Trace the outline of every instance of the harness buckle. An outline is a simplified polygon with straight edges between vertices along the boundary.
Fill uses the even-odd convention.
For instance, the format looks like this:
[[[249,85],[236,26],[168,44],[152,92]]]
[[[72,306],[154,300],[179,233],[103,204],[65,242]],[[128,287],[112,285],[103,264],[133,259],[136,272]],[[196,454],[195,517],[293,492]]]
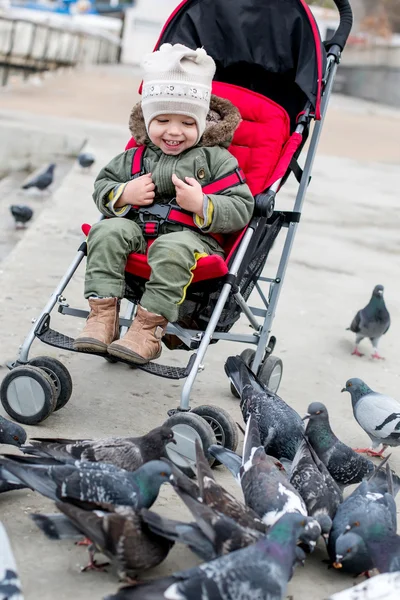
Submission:
[[[241,184],[246,183],[246,179],[243,177],[242,173],[243,173],[241,169],[238,166],[236,169],[235,167],[235,172],[237,175]]]
[[[146,237],[153,238],[158,237],[159,233],[160,222],[155,220],[147,220],[149,221],[142,222],[142,229],[143,233]]]

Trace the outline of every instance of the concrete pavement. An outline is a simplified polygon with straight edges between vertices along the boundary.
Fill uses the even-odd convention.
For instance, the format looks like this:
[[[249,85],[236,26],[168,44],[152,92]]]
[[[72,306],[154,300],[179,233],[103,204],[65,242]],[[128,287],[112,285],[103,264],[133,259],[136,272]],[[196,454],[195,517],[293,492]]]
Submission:
[[[320,400],[329,407],[332,425],[342,440],[355,447],[367,444],[367,437],[353,419],[349,396],[339,393],[348,377],[361,376],[373,388],[400,398],[398,358],[400,351],[398,298],[400,294],[399,240],[400,212],[398,201],[400,155],[391,143],[400,127],[400,116],[357,104],[335,97],[327,122],[273,328],[278,341],[275,353],[284,360],[284,376],[279,393],[302,415],[311,401]],[[5,361],[15,358],[18,346],[31,326],[31,318],[38,314],[73,257],[81,239],[80,224],[86,221],[92,222],[98,217],[91,197],[94,174],[81,173],[76,164],[5,262],[0,263],[0,379],[6,374]],[[35,342],[32,355],[43,354],[60,358],[71,372],[75,391],[68,405],[39,426],[27,428],[30,436],[97,437],[116,434],[139,434],[164,421],[167,409],[177,405],[181,383],[159,379],[121,365],[112,365],[99,358],[58,351]],[[127,70],[95,70],[82,74],[59,76],[57,85],[51,80],[22,98],[18,89],[0,96],[0,117],[17,119],[22,128],[32,123],[53,130],[65,130],[88,139],[88,149],[96,152],[96,171],[125,145],[128,135],[125,125],[135,94],[136,82]],[[85,550],[67,542],[49,542],[29,520],[29,513],[52,511],[52,503],[31,492],[21,491],[0,496],[0,516],[10,536],[22,578],[26,600],[98,599],[118,588],[113,573],[80,573],[80,566],[86,562]],[[354,336],[345,330],[357,309],[366,304],[375,283],[384,283],[387,303],[392,316],[392,328],[382,342],[383,363],[368,360],[368,343],[364,346],[367,356],[361,359],[350,356]],[[205,361],[205,371],[199,375],[193,390],[193,405],[217,404],[229,411],[240,422],[239,404],[230,394],[223,366],[226,357],[243,349],[236,345],[220,342],[210,348]],[[354,579],[325,567],[322,547],[307,560],[306,568],[297,570],[288,590],[294,600],[319,600],[354,583]],[[161,566],[145,576],[155,577],[197,564],[197,559],[183,547],[176,547]],[[155,508],[177,519],[185,515],[180,502],[165,485]],[[72,306],[86,307],[82,296],[84,269],[80,269],[64,294]],[[53,313],[53,327],[75,336],[82,326],[82,321]],[[291,178],[278,197],[278,208],[289,208],[297,187]],[[230,475],[220,466],[216,471],[219,480],[236,495],[240,493]],[[173,353],[166,350],[162,359],[169,364],[184,364],[188,357],[182,350]],[[274,273],[282,241],[278,239],[265,273]],[[392,466],[400,473],[400,450],[393,449]],[[360,132],[377,133],[368,147]],[[249,332],[245,321],[237,324],[236,331]],[[57,103],[57,89],[63,90]]]

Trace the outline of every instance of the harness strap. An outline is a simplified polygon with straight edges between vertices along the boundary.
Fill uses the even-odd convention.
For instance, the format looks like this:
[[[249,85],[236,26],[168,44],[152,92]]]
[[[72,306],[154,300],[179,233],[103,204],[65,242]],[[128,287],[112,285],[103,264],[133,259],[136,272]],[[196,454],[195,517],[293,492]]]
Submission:
[[[244,173],[241,168],[236,168],[235,170],[228,174],[204,186],[202,189],[204,194],[217,194],[229,188],[245,183],[246,179]]]
[[[139,146],[139,148],[138,146],[133,155],[133,157],[131,171],[132,178],[141,174],[143,170],[143,160],[144,152],[146,147],[143,145]]]
[[[203,194],[218,194],[225,190],[246,182],[244,173],[241,168],[236,168],[234,171],[202,187]],[[202,232],[193,221],[193,215],[182,209],[178,206],[170,209],[167,217],[162,221],[181,224],[198,232]],[[133,157],[131,171],[132,178],[137,177],[143,173],[143,160],[145,145],[140,145],[135,151]],[[156,237],[158,234],[158,223],[154,220],[143,223],[143,230],[145,234],[150,237]],[[225,238],[224,234],[212,233],[205,233],[213,238],[222,246]],[[141,207],[133,206],[137,210],[141,211]]]

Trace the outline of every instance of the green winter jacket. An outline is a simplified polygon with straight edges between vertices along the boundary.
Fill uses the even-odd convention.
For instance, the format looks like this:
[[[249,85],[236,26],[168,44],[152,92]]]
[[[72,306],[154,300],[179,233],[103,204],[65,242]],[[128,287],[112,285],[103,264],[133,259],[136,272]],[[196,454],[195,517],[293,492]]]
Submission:
[[[134,107],[130,120],[131,133],[138,143],[144,143],[146,147],[143,158],[143,166],[146,173],[151,172],[156,189],[155,203],[169,203],[175,196],[175,188],[171,181],[173,172],[183,180],[187,176],[194,177],[203,186],[229,174],[238,166],[237,161],[224,146],[229,145],[240,118],[238,111],[229,101],[212,96],[207,128],[198,145],[183,152],[176,156],[165,154],[148,139],[141,110],[140,104]],[[246,226],[251,218],[254,206],[254,199],[246,183],[226,189],[220,193],[205,196],[204,211],[204,220],[194,217],[194,222],[199,228],[199,233],[217,233],[228,234],[239,230]],[[110,163],[101,170],[95,182],[93,198],[101,213],[109,217],[127,217],[138,221],[137,211],[129,206],[117,208],[114,212],[113,206],[123,192],[124,184],[130,180],[133,155],[136,150],[133,148],[122,153],[112,159]],[[174,223],[167,224],[163,232],[182,230],[185,226]]]

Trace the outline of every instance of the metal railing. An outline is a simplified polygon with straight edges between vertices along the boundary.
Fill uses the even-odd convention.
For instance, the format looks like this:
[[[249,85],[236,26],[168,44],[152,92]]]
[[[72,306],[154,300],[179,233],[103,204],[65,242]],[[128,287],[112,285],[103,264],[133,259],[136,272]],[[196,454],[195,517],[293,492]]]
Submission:
[[[25,80],[29,75],[55,70],[61,67],[73,67],[79,64],[85,64],[114,63],[119,61],[120,39],[107,33],[95,33],[74,29],[67,29],[43,22],[35,22],[25,19],[0,16],[0,85],[5,86],[9,79],[11,73],[20,73]]]

